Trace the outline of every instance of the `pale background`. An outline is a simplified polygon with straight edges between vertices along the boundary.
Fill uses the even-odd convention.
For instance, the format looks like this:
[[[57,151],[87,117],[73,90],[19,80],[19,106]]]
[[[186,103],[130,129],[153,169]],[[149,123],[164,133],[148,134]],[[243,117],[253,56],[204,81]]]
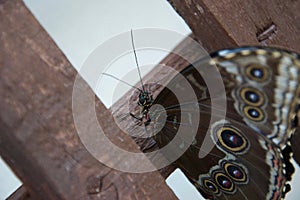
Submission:
[[[77,70],[79,70],[87,56],[99,45],[114,36],[133,29],[153,27],[172,30],[187,35],[191,32],[185,23],[165,0],[126,0],[128,1],[114,0],[106,1],[100,0],[23,0],[28,7],[54,40]],[[180,170],[176,170],[166,181],[180,199],[203,199],[188,182]],[[3,199],[20,186],[20,182],[0,159],[0,179],[1,183],[0,192],[0,199]],[[145,55],[139,55],[139,60],[147,62],[150,60],[153,65],[159,62],[166,54],[163,53],[154,57],[142,57]],[[108,108],[112,103],[106,98],[110,95],[99,96]],[[297,193],[293,198],[290,194],[291,199],[297,199]],[[174,41],[174,48],[179,41]],[[128,60],[125,62],[133,62]],[[106,94],[104,91],[100,93]]]

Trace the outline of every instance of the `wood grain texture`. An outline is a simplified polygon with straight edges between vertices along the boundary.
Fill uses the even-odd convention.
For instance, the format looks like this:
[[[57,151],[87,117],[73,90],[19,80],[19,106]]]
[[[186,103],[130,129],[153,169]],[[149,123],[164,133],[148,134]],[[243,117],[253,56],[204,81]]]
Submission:
[[[138,174],[123,173],[107,167],[99,162],[90,155],[82,144],[76,132],[72,114],[72,90],[76,73],[74,69],[59,49],[26,8],[21,0],[0,1],[0,89],[0,154],[22,181],[33,199],[160,199],[177,199],[166,185],[161,175],[157,172]],[[98,117],[105,126],[104,129],[109,133],[114,133],[110,138],[118,144],[117,138],[112,137],[116,134],[124,136],[122,145],[131,151],[139,152],[138,147],[129,137],[124,135],[113,123],[110,112],[105,108],[103,104],[96,100],[96,107],[98,111]],[[91,89],[87,86],[87,91]]]
[[[21,185],[20,187],[7,198],[7,200],[28,200],[33,199],[28,192],[24,185]]]
[[[293,51],[300,52],[300,48],[299,44],[300,40],[299,36],[300,30],[300,16],[299,11],[300,5],[300,1],[290,0],[270,0],[262,1],[256,0],[252,1],[234,0],[187,0],[183,1],[177,0],[168,0],[170,3],[182,17],[190,27],[198,41],[202,42],[203,46],[210,52],[220,49],[245,45],[262,45],[282,47]]]

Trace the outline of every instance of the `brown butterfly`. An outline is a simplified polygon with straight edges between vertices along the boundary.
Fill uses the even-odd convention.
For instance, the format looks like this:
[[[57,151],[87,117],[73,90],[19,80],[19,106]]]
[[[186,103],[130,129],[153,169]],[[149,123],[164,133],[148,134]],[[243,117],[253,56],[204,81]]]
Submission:
[[[174,140],[180,129],[184,135],[176,142],[174,148],[169,151],[166,156],[176,150],[188,145],[182,156],[176,162],[177,164],[204,197],[210,199],[282,199],[290,189],[288,182],[291,178],[294,169],[290,162],[292,150],[290,140],[298,126],[299,104],[300,56],[295,53],[275,48],[257,47],[242,47],[242,48],[222,50],[212,54],[208,57],[200,60],[185,68],[169,82],[166,88],[162,90],[154,100],[150,91],[143,89],[139,91],[138,103],[141,108],[140,117],[132,116],[142,122],[146,128],[160,125],[161,129],[153,138],[161,149]],[[218,98],[218,96],[212,97],[208,89],[204,76],[217,80],[218,76],[211,74],[205,74],[203,70],[214,66],[217,67],[225,87],[226,99],[226,109],[220,105],[212,105],[212,98]],[[190,85],[195,95],[185,95],[184,100],[178,98],[177,93],[187,94],[186,82]],[[215,145],[206,151],[200,147],[207,141]],[[225,117],[211,120],[212,114],[216,116],[220,115],[225,111]],[[153,105],[159,105],[165,108],[149,111]],[[204,151],[205,157],[199,156]],[[204,138],[209,134],[208,140]]]

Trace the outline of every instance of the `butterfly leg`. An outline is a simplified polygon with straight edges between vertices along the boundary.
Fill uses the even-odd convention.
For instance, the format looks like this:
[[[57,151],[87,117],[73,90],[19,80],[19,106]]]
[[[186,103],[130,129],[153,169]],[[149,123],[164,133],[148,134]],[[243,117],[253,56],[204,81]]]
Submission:
[[[142,121],[142,117],[140,117],[140,118],[135,116],[134,114],[130,113],[130,116],[140,121]]]

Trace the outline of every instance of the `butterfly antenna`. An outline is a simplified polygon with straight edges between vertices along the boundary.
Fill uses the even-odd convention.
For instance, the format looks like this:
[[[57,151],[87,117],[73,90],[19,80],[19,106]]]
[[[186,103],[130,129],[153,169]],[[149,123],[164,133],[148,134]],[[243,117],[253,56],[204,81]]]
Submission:
[[[110,74],[106,73],[102,73],[102,74],[113,78],[131,87],[138,90],[138,91],[143,92],[143,91],[136,87],[118,78]]]
[[[132,46],[134,54],[136,64],[140,80],[142,87],[143,92],[145,92],[145,90],[141,75],[140,68],[139,66],[137,57],[135,47],[134,45],[133,32],[131,28],[131,38]]]

